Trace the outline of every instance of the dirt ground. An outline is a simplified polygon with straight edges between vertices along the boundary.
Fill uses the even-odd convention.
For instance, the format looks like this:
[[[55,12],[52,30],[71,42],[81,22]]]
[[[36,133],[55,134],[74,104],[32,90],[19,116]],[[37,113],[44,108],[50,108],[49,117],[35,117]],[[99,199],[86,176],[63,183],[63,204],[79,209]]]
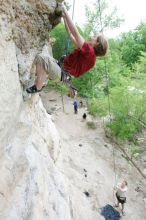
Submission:
[[[73,107],[73,99],[63,95],[64,110],[63,112],[62,98],[60,94],[52,90],[44,89],[40,95],[47,112],[52,115],[53,120],[60,135],[61,141],[61,148],[59,157],[56,164],[60,170],[70,183],[70,197],[72,201],[72,206],[75,207],[78,200],[80,200],[79,206],[83,206],[82,209],[85,209],[86,214],[84,218],[80,219],[80,211],[76,207],[78,217],[74,218],[76,220],[90,220],[105,219],[100,214],[101,208],[108,204],[114,205],[115,200],[113,188],[122,178],[126,179],[128,183],[127,202],[125,205],[125,215],[121,219],[130,220],[146,220],[146,205],[144,202],[144,198],[146,198],[146,181],[131,164],[126,161],[119,150],[115,148],[105,136],[102,119],[98,118],[94,119],[87,113],[86,102],[82,99],[84,106],[78,109],[78,114],[74,114]],[[96,129],[88,128],[87,121],[91,121],[95,123],[97,127]],[[85,111],[87,114],[87,119],[83,121],[82,116]],[[88,196],[84,193],[88,191]],[[77,101],[81,100],[78,96]],[[120,208],[116,209],[121,212]],[[113,151],[115,155],[113,158]]]

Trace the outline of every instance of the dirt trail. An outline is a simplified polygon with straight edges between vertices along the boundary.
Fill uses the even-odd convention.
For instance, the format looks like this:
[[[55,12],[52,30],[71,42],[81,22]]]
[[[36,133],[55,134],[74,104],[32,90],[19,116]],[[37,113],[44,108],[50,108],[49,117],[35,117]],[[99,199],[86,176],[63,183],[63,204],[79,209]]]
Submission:
[[[115,177],[117,183],[121,178],[125,178],[128,182],[128,188],[127,201],[125,208],[126,215],[122,219],[129,220],[146,220],[146,206],[144,205],[143,198],[146,198],[146,185],[137,171],[122,157],[122,153],[117,150],[115,151],[116,159],[116,177],[114,171],[113,151],[113,147],[105,137],[103,127],[102,120],[97,118],[94,122],[97,124],[97,130],[88,129],[86,122],[82,120],[82,114],[86,112],[86,108],[80,108],[77,115],[74,114],[73,109],[73,99],[72,99],[64,95],[64,104],[65,112],[63,112],[60,93],[53,91],[44,90],[41,94],[42,100],[47,111],[52,113],[56,127],[60,135],[62,146],[59,157],[56,164],[65,177],[68,182],[71,202],[71,206],[74,212],[74,220],[97,220],[104,219],[100,214],[100,208],[101,208],[108,204],[112,205],[114,204],[113,191],[113,187],[115,183]],[[136,193],[135,187],[140,187],[141,191]],[[87,121],[91,121],[92,119],[88,114]],[[86,196],[84,192],[88,192],[90,197]],[[85,213],[84,217],[81,213]]]

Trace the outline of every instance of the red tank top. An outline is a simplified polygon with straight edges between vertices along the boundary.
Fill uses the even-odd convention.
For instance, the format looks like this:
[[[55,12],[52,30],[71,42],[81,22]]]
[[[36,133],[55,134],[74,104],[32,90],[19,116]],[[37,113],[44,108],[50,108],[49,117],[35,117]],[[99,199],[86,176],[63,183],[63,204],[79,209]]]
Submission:
[[[76,77],[78,77],[80,76],[89,70],[94,66],[96,61],[96,56],[93,47],[91,46],[86,42],[85,41],[81,49],[79,48],[74,50],[70,55],[65,58],[64,63],[64,69],[70,73],[72,75]]]

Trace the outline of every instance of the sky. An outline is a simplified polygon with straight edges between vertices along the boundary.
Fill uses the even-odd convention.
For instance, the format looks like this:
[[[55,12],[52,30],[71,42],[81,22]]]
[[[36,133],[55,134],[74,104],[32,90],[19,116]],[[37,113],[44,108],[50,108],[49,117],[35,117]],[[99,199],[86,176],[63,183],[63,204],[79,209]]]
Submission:
[[[107,37],[116,37],[122,32],[126,32],[134,29],[141,21],[145,21],[146,23],[146,0],[106,0],[108,1],[111,8],[112,8],[115,6],[117,7],[118,11],[117,13],[119,18],[120,17],[123,18],[125,21],[119,28],[112,30],[106,32]],[[75,0],[74,20],[75,23],[78,23],[78,25],[82,26],[85,21],[85,14],[84,5],[88,5],[91,6],[92,2],[96,0]],[[68,1],[71,5],[73,2],[73,0],[68,0]],[[71,7],[70,14],[72,14],[72,9]]]

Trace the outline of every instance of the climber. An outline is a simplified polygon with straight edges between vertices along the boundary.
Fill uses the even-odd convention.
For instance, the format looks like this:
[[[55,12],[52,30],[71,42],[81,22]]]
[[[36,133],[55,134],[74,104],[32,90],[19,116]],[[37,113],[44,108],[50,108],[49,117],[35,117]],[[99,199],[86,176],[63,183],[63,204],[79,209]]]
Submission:
[[[96,37],[91,37],[87,43],[79,33],[72,21],[66,9],[63,6],[63,16],[65,27],[70,37],[76,48],[69,56],[65,57],[63,64],[63,69],[68,72],[72,75],[76,77],[80,76],[92,68],[95,64],[96,60],[96,56],[103,56],[106,54],[108,46],[107,40],[101,35],[100,35]],[[43,84],[44,81],[46,77],[46,73],[48,73],[49,79],[54,80],[56,77],[61,79],[61,69],[59,65],[57,65],[57,61],[49,54],[48,48],[52,42],[49,42],[49,44],[44,46],[42,53],[36,56],[32,66],[36,66],[36,80],[34,85],[26,90],[29,93],[33,93],[40,92],[42,88]]]
[[[78,77],[80,76],[91,69],[95,64],[96,60],[96,56],[104,56],[106,53],[108,48],[108,44],[106,39],[105,39],[103,35],[96,36],[92,37],[86,43],[85,41],[76,28],[71,19],[65,7],[63,7],[63,17],[66,30],[71,40],[72,41],[76,48],[71,54],[64,59],[64,69],[69,72],[72,76]]]
[[[120,183],[114,188],[116,191],[117,205],[116,203],[115,207],[119,207],[119,204],[123,205],[122,206],[122,214],[125,215],[124,210],[124,205],[126,202],[126,193],[128,188],[127,187],[128,183],[127,185],[127,181],[123,180],[122,179],[121,183]]]
[[[34,85],[26,89],[27,92],[29,93],[33,93],[40,92],[42,88],[47,75],[50,80],[59,80],[60,82],[61,76],[61,69],[57,63],[57,61],[53,58],[52,49],[52,45],[54,44],[55,40],[55,38],[51,38],[50,37],[49,42],[46,42],[43,48],[41,53],[37,55],[36,56],[33,62],[31,70],[35,68],[36,79]]]

